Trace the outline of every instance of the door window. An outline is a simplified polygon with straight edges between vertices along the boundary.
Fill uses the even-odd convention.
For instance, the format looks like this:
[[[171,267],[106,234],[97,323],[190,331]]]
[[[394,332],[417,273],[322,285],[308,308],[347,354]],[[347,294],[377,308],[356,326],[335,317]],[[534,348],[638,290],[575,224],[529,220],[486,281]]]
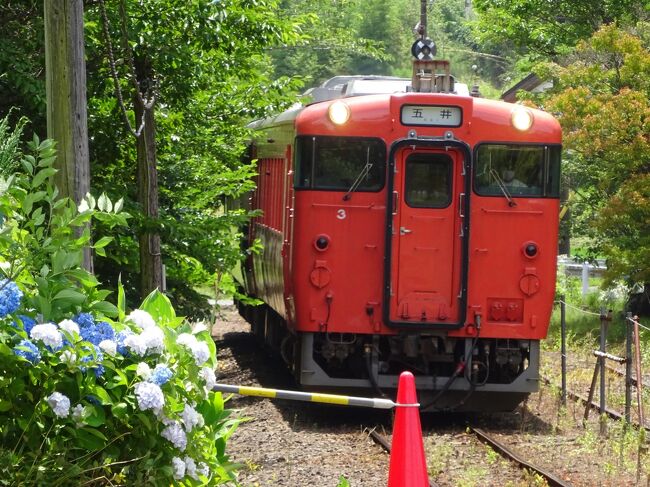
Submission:
[[[452,161],[447,154],[431,154],[419,153],[410,155],[406,160],[405,169],[405,201],[410,207],[419,208],[445,208],[451,203]]]

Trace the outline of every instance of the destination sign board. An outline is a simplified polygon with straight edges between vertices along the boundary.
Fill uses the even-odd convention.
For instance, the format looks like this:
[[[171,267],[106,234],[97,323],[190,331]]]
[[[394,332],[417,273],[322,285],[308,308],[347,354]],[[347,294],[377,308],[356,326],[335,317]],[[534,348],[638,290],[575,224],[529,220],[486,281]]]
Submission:
[[[450,106],[418,105],[404,105],[401,109],[401,124],[406,125],[433,126],[456,127],[460,126],[462,122],[462,111],[460,107]]]

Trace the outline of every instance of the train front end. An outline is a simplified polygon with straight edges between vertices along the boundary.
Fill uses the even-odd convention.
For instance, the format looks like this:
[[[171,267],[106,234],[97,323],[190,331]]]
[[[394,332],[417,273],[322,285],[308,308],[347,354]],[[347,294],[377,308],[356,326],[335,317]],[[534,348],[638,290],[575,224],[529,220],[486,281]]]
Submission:
[[[459,86],[454,93],[389,93],[348,97],[311,104],[297,114],[294,125],[291,225],[285,272],[286,323],[294,349],[295,373],[299,382],[307,389],[382,393],[395,389],[400,371],[414,372],[421,401],[427,410],[509,410],[538,388],[540,341],[546,336],[554,299],[559,205],[560,126],[549,114],[515,105],[472,97]]]

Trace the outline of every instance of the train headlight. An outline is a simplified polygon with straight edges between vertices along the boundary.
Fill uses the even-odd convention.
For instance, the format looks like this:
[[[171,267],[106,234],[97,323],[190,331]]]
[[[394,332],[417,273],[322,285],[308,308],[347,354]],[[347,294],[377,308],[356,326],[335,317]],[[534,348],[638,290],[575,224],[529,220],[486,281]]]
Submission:
[[[523,107],[516,107],[511,114],[511,123],[517,130],[522,131],[526,131],[530,129],[533,123],[534,118],[531,110],[527,108]]]
[[[351,114],[349,106],[345,102],[338,100],[340,101],[334,101],[329,107],[328,111],[328,115],[330,119],[334,124],[338,125],[342,125],[346,123],[349,119]]]

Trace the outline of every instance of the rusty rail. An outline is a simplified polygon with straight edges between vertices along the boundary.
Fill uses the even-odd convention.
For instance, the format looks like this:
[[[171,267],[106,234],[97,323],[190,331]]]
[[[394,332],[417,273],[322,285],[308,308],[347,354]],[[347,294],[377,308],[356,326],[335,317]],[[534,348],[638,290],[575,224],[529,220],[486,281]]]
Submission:
[[[506,446],[490,436],[481,429],[470,426],[470,431],[482,442],[488,445],[504,457],[516,463],[523,468],[533,471],[545,479],[549,486],[554,487],[570,487],[571,484],[561,479],[554,474],[538,466],[534,465]]]
[[[586,405],[588,404],[592,409],[599,410],[600,406],[593,402],[589,402],[587,398],[579,394],[569,390],[567,390],[567,396],[576,401],[578,401]],[[606,415],[613,419],[620,420],[625,420],[625,416],[609,408],[606,408],[604,412]],[[553,387],[557,387],[557,385],[553,384],[547,377],[542,377],[541,379],[544,383]],[[637,427],[642,426],[637,422],[633,422],[632,420],[631,424]],[[650,427],[644,424],[643,427],[646,431],[650,432]]]

